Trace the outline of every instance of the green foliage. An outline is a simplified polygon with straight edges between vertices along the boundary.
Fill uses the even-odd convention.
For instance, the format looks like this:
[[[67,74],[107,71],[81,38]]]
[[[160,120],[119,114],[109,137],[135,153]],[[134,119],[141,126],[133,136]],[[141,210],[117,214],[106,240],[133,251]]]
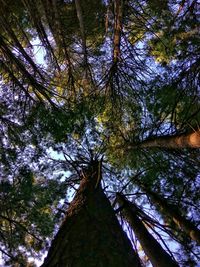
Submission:
[[[2,180],[0,185],[1,191],[1,196],[0,200],[1,204],[0,216],[1,220],[0,229],[2,237],[4,241],[4,245],[8,252],[13,257],[15,257],[15,253],[20,243],[19,253],[22,253],[27,250],[28,254],[33,256],[41,250],[42,247],[46,246],[47,238],[52,234],[56,220],[56,208],[61,197],[65,198],[65,194],[66,186],[57,180],[48,180],[44,178],[38,178],[26,167],[24,167],[19,170],[18,175],[8,180]]]
[[[133,197],[138,206],[143,210],[149,210],[150,217],[156,220],[153,230],[158,235],[162,226],[162,236],[174,241],[180,249],[175,256],[182,267],[189,263],[193,267],[198,260],[198,251],[193,243],[159,207],[153,204],[142,188],[142,184],[166,199],[184,215],[198,225],[199,221],[199,150],[190,148],[172,149],[165,147],[145,147],[145,141],[154,140],[159,137],[173,137],[199,130],[200,119],[199,92],[199,64],[198,51],[199,37],[197,33],[197,1],[122,1],[122,17],[120,22],[122,26],[116,28],[117,9],[113,1],[89,0],[81,1],[86,47],[85,53],[83,47],[84,40],[74,1],[19,1],[0,1],[2,7],[0,13],[0,148],[0,230],[3,258],[8,265],[30,266],[29,261],[30,256],[36,257],[45,251],[62,218],[67,199],[72,197],[68,189],[73,191],[78,187],[82,170],[94,159],[103,160],[103,179],[106,194],[113,200],[116,191],[121,191]],[[113,60],[113,50],[117,39],[119,43],[120,57],[117,62]]]

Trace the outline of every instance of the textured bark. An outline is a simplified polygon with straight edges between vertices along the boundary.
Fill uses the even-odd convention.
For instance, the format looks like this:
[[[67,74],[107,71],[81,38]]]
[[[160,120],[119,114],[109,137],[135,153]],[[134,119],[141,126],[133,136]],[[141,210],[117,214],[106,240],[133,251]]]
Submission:
[[[165,136],[156,137],[153,139],[145,140],[139,144],[138,143],[138,147],[145,148],[155,147],[168,148],[175,148],[173,149],[182,148],[200,148],[200,131],[195,131],[195,132],[183,135]]]
[[[138,209],[135,205],[127,200],[123,195],[119,194],[117,194],[117,199],[118,203],[122,206],[122,213],[123,217],[127,220],[132,228],[142,247],[146,255],[147,255],[153,266],[158,267],[178,267],[178,265],[162,247],[157,241],[148,231],[142,222],[137,215],[137,211]]]
[[[115,0],[114,3],[115,18],[114,27],[114,45],[113,58],[114,62],[117,62],[120,58],[120,44],[121,40],[122,22],[122,16],[123,0]]]
[[[163,198],[162,198],[156,193],[155,193],[148,189],[142,186],[142,187],[146,193],[147,193],[150,198],[163,212],[164,213],[171,218],[172,218],[176,225],[181,229],[193,240],[200,244],[200,231],[195,225],[192,221],[188,220],[183,216],[180,213],[177,207],[177,209],[176,209],[171,205],[167,203],[167,201]]]
[[[123,267],[141,267],[137,254],[134,251],[129,240],[119,224],[109,201],[106,197],[99,183],[100,177],[100,170],[98,162],[92,162],[90,168],[84,173],[78,192],[68,208],[65,219],[52,243],[51,247],[42,267]]]

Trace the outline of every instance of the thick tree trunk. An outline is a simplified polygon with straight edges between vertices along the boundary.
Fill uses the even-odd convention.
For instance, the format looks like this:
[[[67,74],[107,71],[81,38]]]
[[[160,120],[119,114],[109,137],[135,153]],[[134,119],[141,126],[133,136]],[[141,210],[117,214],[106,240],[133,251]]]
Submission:
[[[155,193],[148,189],[143,186],[142,187],[143,189],[154,203],[168,216],[173,219],[173,220],[177,226],[181,229],[193,240],[200,244],[200,230],[196,227],[194,223],[182,216],[179,211],[178,208],[176,209],[171,205],[167,203],[167,201],[163,198],[162,198],[156,193]]]
[[[79,189],[75,197],[68,208],[65,219],[52,243],[51,247],[42,267],[123,267],[141,267],[137,254],[134,251],[129,240],[123,231],[116,217],[108,199],[106,197],[99,182],[100,178],[100,170],[98,162],[95,161],[90,164],[90,167],[83,175]]]
[[[149,233],[144,225],[137,215],[137,207],[132,203],[127,200],[123,195],[119,194],[117,194],[117,200],[119,204],[122,208],[122,214],[123,216],[128,222],[132,228],[142,247],[146,255],[147,255],[153,266],[158,267],[178,267],[178,265],[170,256],[161,246],[153,236]]]
[[[139,144],[138,143],[138,147],[145,148],[157,147],[164,148],[171,148],[175,149],[180,148],[200,148],[200,131],[195,131],[195,132],[187,134],[178,135],[170,136],[163,136],[157,137],[150,139],[145,140]]]

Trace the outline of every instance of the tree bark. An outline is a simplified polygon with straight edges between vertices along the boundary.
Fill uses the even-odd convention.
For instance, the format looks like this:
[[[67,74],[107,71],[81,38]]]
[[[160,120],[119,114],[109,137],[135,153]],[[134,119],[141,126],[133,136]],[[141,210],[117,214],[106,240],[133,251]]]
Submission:
[[[109,201],[106,197],[99,182],[101,174],[100,166],[97,161],[93,161],[87,170],[83,173],[81,182],[77,193],[70,205],[67,211],[66,216],[52,244],[42,267],[123,267],[141,267],[139,259],[137,255],[134,251],[128,238],[122,229],[116,217]]]
[[[153,266],[158,267],[178,267],[178,265],[170,256],[161,246],[157,241],[148,231],[142,222],[137,215],[137,207],[132,203],[127,200],[123,195],[119,194],[117,194],[117,199],[118,203],[122,206],[122,213],[123,217],[127,220],[132,228],[142,247],[146,255],[147,255]]]
[[[122,16],[123,0],[115,0],[114,3],[115,20],[114,23],[114,44],[113,55],[113,59],[114,63],[118,62],[120,58],[120,44],[121,40],[122,22]]]
[[[175,209],[174,208],[172,205],[168,204],[166,200],[165,199],[160,197],[157,193],[152,192],[151,190],[146,188],[147,187],[142,186],[142,189],[145,191],[152,201],[153,202],[168,216],[173,219],[174,223],[181,229],[193,240],[200,244],[200,231],[195,225],[193,222],[187,219],[181,215],[178,209],[179,208]]]
[[[79,0],[75,0],[75,3],[77,16],[79,23],[81,35],[82,43],[82,50],[84,58],[84,66],[86,66],[87,62],[87,56],[86,41],[85,30],[83,18],[83,14],[81,5],[81,1]]]
[[[171,136],[162,136],[149,139],[145,140],[138,144],[138,147],[143,148],[159,147],[162,148],[171,148],[175,149],[184,148],[200,148],[200,132],[199,130],[188,134],[177,135]]]

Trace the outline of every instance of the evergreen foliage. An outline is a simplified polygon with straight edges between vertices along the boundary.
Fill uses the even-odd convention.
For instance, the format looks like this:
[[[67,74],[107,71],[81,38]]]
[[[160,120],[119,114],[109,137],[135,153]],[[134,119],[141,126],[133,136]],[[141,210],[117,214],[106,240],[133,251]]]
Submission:
[[[100,168],[102,190],[110,201],[117,217],[132,243],[136,256],[140,258],[141,265],[148,266],[151,258],[145,255],[138,236],[125,220],[123,213],[123,206],[117,205],[116,192],[135,206],[135,217],[161,246],[167,255],[180,266],[197,266],[200,259],[199,243],[200,203],[199,199],[200,193],[199,155],[200,141],[200,100],[199,81],[200,77],[198,19],[198,1],[162,0],[129,1],[125,0],[66,0],[26,0],[8,1],[0,0],[0,194],[0,256],[5,266],[35,266],[36,262],[48,249],[61,224],[72,199],[92,162],[102,162]],[[82,220],[78,225],[85,225]],[[83,213],[84,206],[80,206]],[[176,218],[175,213],[181,216]]]

